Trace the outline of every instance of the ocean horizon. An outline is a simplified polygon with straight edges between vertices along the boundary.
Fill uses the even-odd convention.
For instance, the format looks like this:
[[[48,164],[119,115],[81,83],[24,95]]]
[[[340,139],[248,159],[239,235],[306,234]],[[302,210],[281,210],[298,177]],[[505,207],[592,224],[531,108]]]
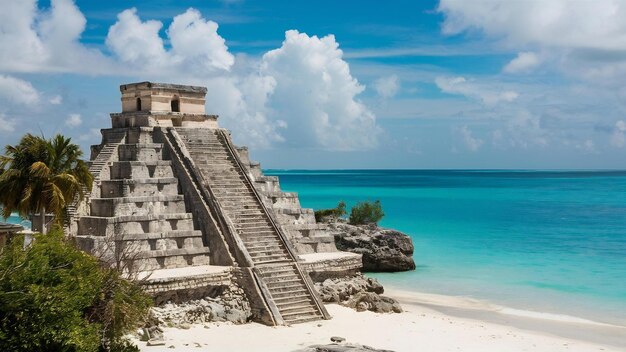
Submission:
[[[620,170],[398,170],[373,169],[367,170],[272,170],[264,170],[267,175],[279,176],[283,191],[298,192],[302,206],[317,209],[334,207],[341,200],[346,201],[349,207],[362,200],[380,200],[386,215],[379,226],[397,229],[410,235],[415,245],[414,258],[418,269],[410,272],[367,274],[378,278],[384,285],[407,291],[467,297],[522,311],[545,313],[552,316],[566,315],[611,324],[626,325],[626,210],[626,170]]]

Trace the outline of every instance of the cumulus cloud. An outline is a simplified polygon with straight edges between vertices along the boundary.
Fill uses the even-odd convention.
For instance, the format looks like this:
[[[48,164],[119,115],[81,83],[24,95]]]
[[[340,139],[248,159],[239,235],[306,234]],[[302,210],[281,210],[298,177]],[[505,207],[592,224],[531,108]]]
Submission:
[[[66,120],[65,119],[65,124],[70,127],[77,127],[81,125],[82,123],[82,119],[80,114],[70,114]]]
[[[453,34],[476,28],[491,36],[501,38],[514,45],[537,44],[570,48],[588,48],[612,50],[623,50],[626,37],[626,3],[619,0],[591,1],[580,1],[574,2],[567,0],[537,1],[476,0],[472,1],[458,0],[441,0],[437,9],[446,16],[442,27],[444,33]]]
[[[610,137],[610,144],[615,147],[621,148],[626,145],[626,123],[622,119],[616,122]]]
[[[5,114],[1,113],[0,114],[0,133],[3,132],[11,132],[15,131],[15,121],[11,119],[8,119]]]
[[[444,77],[440,76],[435,79],[435,83],[440,90],[445,93],[462,95],[472,99],[480,101],[486,105],[491,106],[504,102],[505,103],[512,102],[518,98],[519,94],[513,90],[501,91],[484,84],[479,84],[460,76],[458,77]]]
[[[466,1],[462,0],[441,0],[437,9],[446,16],[441,30],[446,34],[456,34],[468,31],[479,31],[510,48],[531,48],[550,53],[551,61],[568,74],[603,85],[620,86],[626,76],[626,57],[624,53],[626,42],[626,2],[619,0],[589,1],[577,1],[561,0],[541,1],[535,0],[525,1],[487,0]],[[504,70],[528,69],[539,64],[532,55],[527,54],[519,56],[507,65]]]
[[[380,131],[374,115],[357,97],[365,88],[353,77],[334,36],[330,35],[320,38],[289,30],[281,46],[259,57],[235,56],[229,50],[216,22],[203,18],[199,11],[191,8],[176,16],[166,29],[160,21],[140,18],[138,10],[132,7],[119,13],[116,21],[109,29],[105,42],[110,54],[84,46],[79,40],[86,27],[86,18],[72,0],[51,0],[49,9],[39,8],[36,0],[26,0],[4,3],[0,19],[0,72],[66,72],[123,76],[146,80],[161,80],[175,83],[201,85],[208,88],[207,104],[210,113],[219,113],[221,123],[232,129],[237,139],[253,146],[270,147],[276,143],[285,143],[295,146],[339,150],[375,148]],[[29,83],[10,76],[0,75],[0,95],[21,102],[37,102],[40,94]],[[387,82],[380,81],[379,94],[393,96],[397,90],[397,77]],[[64,121],[69,127],[81,125],[81,115],[72,115]],[[61,104],[62,96],[55,96],[46,100],[53,105]]]
[[[21,79],[6,75],[0,74],[0,98],[11,104],[27,104],[31,105],[39,102],[40,96],[39,92],[33,87],[31,83]]]
[[[519,52],[517,57],[512,60],[504,67],[503,71],[509,73],[515,73],[526,72],[530,71],[536,67],[540,64],[540,60],[539,56],[535,53],[531,52]]]
[[[270,97],[269,104],[272,114],[277,120],[283,121],[293,142],[308,147],[320,146],[325,149],[342,150],[371,149],[377,146],[380,129],[376,124],[375,116],[357,97],[365,88],[351,75],[348,63],[342,58],[343,54],[334,36],[330,35],[320,38],[289,29],[280,48],[270,51],[263,55],[260,72],[264,76],[272,77],[276,83],[273,93]]]
[[[458,130],[461,140],[467,149],[473,152],[477,152],[484,143],[482,139],[473,136],[472,132],[467,126],[463,126]]]
[[[396,74],[385,77],[382,77],[376,80],[373,84],[374,88],[379,96],[383,98],[390,98],[396,95],[400,87],[400,83],[398,78]]]
[[[6,1],[2,3],[3,9],[0,16],[0,70],[11,72],[65,72],[98,73],[111,69],[110,63],[101,52],[95,49],[89,49],[79,42],[80,37],[85,28],[86,19],[72,0],[52,0],[49,9],[45,11],[38,9],[36,0],[24,0],[20,1]]]
[[[173,21],[166,32],[172,49],[167,50],[164,45],[164,40],[159,33],[163,26],[162,22],[154,20],[142,21],[137,14],[136,8],[132,8],[119,13],[117,21],[109,30],[105,43],[120,60],[131,65],[135,68],[152,74],[163,75],[171,72],[178,73],[183,73],[193,76],[210,74],[223,70],[228,71],[234,63],[234,56],[229,52],[224,39],[217,33],[218,24],[209,20],[205,20],[197,10],[190,8],[184,13],[174,17]]]

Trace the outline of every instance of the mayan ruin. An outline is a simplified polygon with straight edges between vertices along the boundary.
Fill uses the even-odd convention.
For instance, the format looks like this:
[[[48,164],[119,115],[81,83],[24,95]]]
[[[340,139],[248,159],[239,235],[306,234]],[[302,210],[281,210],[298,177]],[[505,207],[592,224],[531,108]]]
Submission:
[[[281,191],[278,177],[264,176],[260,164],[250,160],[247,148],[234,146],[228,130],[219,127],[217,115],[205,114],[205,87],[142,82],[120,86],[122,113],[111,113],[111,128],[101,129],[102,141],[91,147],[90,170],[94,176],[93,190],[88,197],[68,210],[70,220],[65,230],[76,239],[82,249],[145,278],[145,288],[158,302],[189,299],[202,296],[234,283],[243,288],[252,308],[253,320],[270,325],[285,325],[330,318],[313,285],[310,275],[325,278],[339,277],[357,272],[362,267],[360,254],[337,251],[333,238],[326,230],[326,225],[316,223],[313,210],[301,208],[297,194]]]

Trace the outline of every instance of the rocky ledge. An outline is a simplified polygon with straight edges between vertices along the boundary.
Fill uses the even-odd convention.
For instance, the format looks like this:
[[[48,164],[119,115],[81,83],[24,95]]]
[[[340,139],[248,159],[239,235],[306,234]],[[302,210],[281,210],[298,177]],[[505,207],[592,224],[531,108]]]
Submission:
[[[360,274],[350,277],[327,279],[322,282],[314,283],[324,303],[337,303],[360,311],[364,311],[368,310],[380,313],[401,313],[402,309],[399,303],[394,299],[389,297],[383,296],[384,290],[383,286],[375,279],[366,277]]]
[[[414,251],[414,247],[411,238],[407,235],[401,232],[394,230],[381,228],[374,224],[366,225],[351,225],[342,220],[328,223],[330,232],[334,235],[336,245],[339,250],[362,254],[363,256],[363,271],[370,272],[393,272],[414,270],[416,266],[412,256]]]
[[[151,309],[152,317],[157,321],[155,325],[182,328],[187,328],[192,324],[214,322],[230,322],[234,324],[243,324],[249,321],[252,315],[250,305],[246,298],[244,290],[237,286],[233,285],[217,297],[206,297],[202,299],[192,300],[178,304],[169,302]]]

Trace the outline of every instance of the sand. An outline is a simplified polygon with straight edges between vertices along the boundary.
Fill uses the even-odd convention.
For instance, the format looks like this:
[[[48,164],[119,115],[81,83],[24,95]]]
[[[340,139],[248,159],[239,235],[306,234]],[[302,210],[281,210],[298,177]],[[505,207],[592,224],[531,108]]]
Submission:
[[[172,351],[171,346],[177,351],[269,351],[276,352],[297,350],[311,345],[330,343],[330,336],[344,337],[349,342],[398,351],[479,351],[483,352],[528,351],[556,352],[561,351],[626,351],[626,328],[570,317],[517,311],[461,297],[456,297],[387,290],[386,295],[398,298],[406,312],[399,314],[379,314],[371,312],[359,312],[334,304],[326,306],[333,319],[296,325],[289,327],[270,327],[255,323],[238,326],[224,323],[195,324],[189,329],[166,328],[164,333],[166,341],[165,346],[146,346],[145,342],[137,342],[142,351]]]

